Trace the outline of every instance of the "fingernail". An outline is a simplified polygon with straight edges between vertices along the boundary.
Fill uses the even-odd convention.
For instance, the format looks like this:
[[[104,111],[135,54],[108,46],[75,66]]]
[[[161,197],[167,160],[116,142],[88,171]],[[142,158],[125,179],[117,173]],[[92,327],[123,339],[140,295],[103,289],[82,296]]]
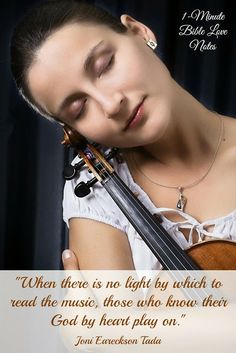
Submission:
[[[65,260],[71,257],[72,255],[71,251],[67,249],[63,251],[62,255],[62,259]]]

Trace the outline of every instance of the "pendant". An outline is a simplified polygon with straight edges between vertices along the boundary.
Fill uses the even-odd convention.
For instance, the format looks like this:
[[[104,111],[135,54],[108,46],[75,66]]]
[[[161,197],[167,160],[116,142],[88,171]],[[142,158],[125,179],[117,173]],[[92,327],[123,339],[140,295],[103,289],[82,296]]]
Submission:
[[[186,204],[187,200],[187,199],[183,194],[183,188],[181,187],[178,188],[179,192],[179,198],[177,203],[176,208],[182,211],[183,212],[184,212],[184,208]]]

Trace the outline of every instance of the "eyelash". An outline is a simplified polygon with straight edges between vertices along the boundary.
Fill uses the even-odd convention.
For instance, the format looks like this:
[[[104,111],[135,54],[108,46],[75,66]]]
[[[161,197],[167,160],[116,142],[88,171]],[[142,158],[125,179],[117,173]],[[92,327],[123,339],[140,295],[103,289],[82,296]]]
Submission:
[[[110,59],[109,60],[109,61],[105,67],[104,66],[98,76],[100,78],[102,74],[103,74],[109,71],[113,64],[114,60],[114,55],[112,55]]]
[[[77,116],[76,114],[75,121],[77,121],[80,117],[81,119],[81,117],[84,113],[86,106],[87,99],[85,99],[83,105],[83,106],[81,110]]]

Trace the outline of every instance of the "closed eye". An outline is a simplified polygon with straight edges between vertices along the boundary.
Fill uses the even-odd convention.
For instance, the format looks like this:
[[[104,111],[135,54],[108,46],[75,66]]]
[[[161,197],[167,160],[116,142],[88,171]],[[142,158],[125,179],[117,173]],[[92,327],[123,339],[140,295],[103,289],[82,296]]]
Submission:
[[[114,55],[111,55],[104,63],[99,70],[98,77],[101,78],[103,74],[104,74],[110,70],[113,65],[114,61]]]
[[[73,99],[73,100],[66,109],[65,112],[65,116],[67,116],[67,118],[65,118],[71,122],[72,122],[78,119],[84,114],[86,107],[87,97],[77,97]]]
[[[78,114],[76,115],[74,120],[76,121],[77,120],[83,116],[86,110],[86,105],[87,99],[84,99],[82,108],[80,110]]]

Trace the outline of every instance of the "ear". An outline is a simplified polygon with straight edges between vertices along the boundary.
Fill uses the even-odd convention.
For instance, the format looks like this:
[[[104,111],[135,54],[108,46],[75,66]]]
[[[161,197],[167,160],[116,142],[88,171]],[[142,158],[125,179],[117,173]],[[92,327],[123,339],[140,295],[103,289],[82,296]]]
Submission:
[[[147,40],[151,39],[155,41],[156,41],[156,38],[153,32],[147,26],[140,22],[136,20],[132,17],[126,14],[122,14],[120,18],[122,24],[130,31],[134,34],[137,35],[141,36],[145,41],[149,41]]]

